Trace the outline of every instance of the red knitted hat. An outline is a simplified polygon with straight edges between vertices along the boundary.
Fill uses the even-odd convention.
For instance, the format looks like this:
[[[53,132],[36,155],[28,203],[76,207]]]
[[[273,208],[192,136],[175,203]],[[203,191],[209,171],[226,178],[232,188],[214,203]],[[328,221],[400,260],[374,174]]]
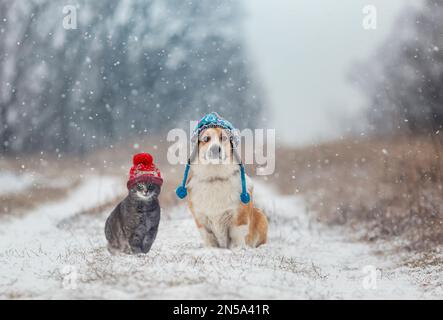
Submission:
[[[129,179],[127,183],[128,189],[131,189],[136,183],[143,182],[151,182],[160,186],[162,185],[163,181],[160,172],[153,162],[153,158],[150,154],[146,153],[140,153],[133,156],[133,165],[130,170],[129,175]]]

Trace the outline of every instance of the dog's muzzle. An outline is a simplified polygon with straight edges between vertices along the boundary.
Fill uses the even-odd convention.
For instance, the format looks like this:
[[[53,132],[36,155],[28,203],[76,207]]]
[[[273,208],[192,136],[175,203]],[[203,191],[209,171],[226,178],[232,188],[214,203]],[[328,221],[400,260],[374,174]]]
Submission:
[[[209,159],[219,159],[221,157],[222,151],[221,147],[218,145],[212,145],[208,151],[208,155]]]

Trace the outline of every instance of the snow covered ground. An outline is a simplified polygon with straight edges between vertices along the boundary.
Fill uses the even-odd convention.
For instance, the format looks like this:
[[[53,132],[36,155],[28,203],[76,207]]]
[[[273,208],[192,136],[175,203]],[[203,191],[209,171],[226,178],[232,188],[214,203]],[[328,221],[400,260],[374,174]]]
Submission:
[[[0,196],[7,195],[15,193],[22,192],[27,189],[39,185],[43,185],[47,187],[55,188],[60,187],[68,187],[71,182],[63,177],[54,178],[54,177],[49,178],[34,172],[29,172],[25,174],[19,174],[9,171],[0,171]]]
[[[184,205],[170,209],[163,209],[158,237],[149,254],[134,256],[120,255],[112,256],[107,252],[103,229],[105,220],[109,212],[98,214],[81,213],[124,192],[120,181],[112,177],[91,176],[87,178],[62,201],[45,205],[21,218],[1,218],[0,223],[0,298],[55,298],[70,299],[74,298],[159,299],[241,299],[326,299],[443,298],[442,288],[424,286],[424,282],[441,276],[429,269],[415,270],[403,267],[396,267],[396,262],[372,254],[369,245],[362,243],[351,243],[337,230],[318,225],[309,219],[301,198],[278,195],[271,187],[256,184],[256,201],[266,212],[270,220],[269,243],[257,249],[228,250],[203,248],[193,221],[187,213]],[[376,267],[375,278],[369,275]]]

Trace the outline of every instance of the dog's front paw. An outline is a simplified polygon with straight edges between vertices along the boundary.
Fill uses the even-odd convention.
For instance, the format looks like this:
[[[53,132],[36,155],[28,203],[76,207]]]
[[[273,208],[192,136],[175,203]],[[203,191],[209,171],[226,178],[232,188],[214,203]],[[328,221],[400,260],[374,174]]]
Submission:
[[[248,247],[245,242],[241,243],[235,243],[231,242],[229,245],[229,249],[232,250],[237,251],[247,249]]]

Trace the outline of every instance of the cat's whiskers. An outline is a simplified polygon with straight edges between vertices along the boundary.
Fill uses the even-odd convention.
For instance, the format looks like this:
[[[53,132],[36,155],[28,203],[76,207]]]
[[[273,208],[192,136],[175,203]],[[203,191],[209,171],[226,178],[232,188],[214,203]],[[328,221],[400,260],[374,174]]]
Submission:
[[[147,195],[142,194],[144,193],[138,192],[137,193],[136,192],[137,196],[137,197],[145,201],[150,201],[155,195],[155,193],[152,193],[152,192]]]

